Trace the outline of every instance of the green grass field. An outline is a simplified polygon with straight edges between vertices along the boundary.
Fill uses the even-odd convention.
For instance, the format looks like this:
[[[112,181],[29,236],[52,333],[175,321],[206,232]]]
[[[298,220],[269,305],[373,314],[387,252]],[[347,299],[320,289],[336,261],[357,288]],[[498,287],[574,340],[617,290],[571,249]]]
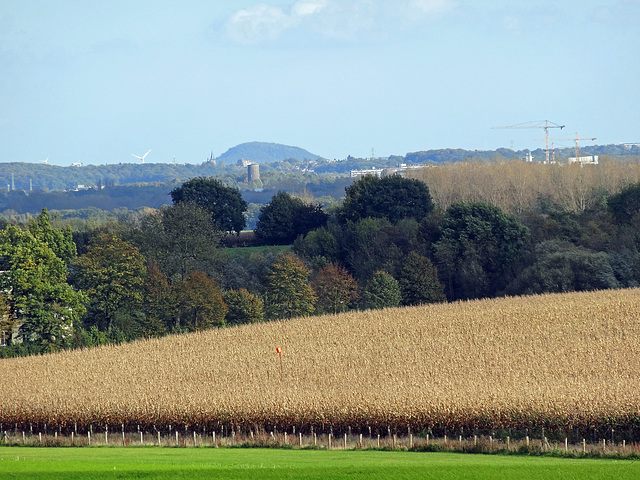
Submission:
[[[46,448],[0,447],[0,478],[68,479],[135,478],[242,479],[248,478],[271,479],[329,479],[333,478],[432,479],[631,479],[640,478],[640,462],[629,460],[587,459],[570,459],[542,457],[403,452],[359,451],[329,451],[262,449],[166,448]]]

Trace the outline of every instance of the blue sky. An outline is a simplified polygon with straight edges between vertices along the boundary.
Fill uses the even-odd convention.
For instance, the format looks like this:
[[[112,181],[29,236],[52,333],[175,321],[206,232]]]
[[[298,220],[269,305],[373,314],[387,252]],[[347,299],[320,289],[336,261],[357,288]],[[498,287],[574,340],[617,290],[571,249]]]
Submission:
[[[216,156],[237,144],[254,140],[294,145],[331,159],[375,154],[381,156],[438,148],[492,149],[503,147],[519,149],[544,147],[543,130],[498,130],[490,127],[546,120],[565,125],[567,129],[551,131],[555,137],[597,137],[597,144],[640,142],[640,0],[495,1],[463,0],[228,0],[138,1],[0,0],[0,161],[43,162],[60,165],[138,162],[131,154],[141,155],[152,148],[146,162],[200,163],[213,151]],[[557,146],[572,146],[571,141],[556,141]]]

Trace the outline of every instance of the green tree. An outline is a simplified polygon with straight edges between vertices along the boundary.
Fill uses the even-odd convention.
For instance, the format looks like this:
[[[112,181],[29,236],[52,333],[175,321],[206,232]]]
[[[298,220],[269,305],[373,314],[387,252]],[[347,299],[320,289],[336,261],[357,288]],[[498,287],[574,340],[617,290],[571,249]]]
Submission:
[[[336,263],[332,263],[322,268],[318,273],[311,285],[317,297],[317,308],[320,313],[336,313],[348,310],[358,298],[358,285],[356,281],[345,268]]]
[[[44,351],[55,351],[62,347],[72,336],[74,324],[85,311],[84,302],[86,298],[82,293],[74,290],[67,282],[67,269],[65,263],[46,243],[35,238],[31,232],[11,225],[0,233],[0,256],[5,258],[4,272],[0,277],[0,289],[8,293],[7,298],[12,312],[16,315],[20,335],[24,342],[36,344]]]
[[[399,284],[397,280],[387,272],[381,270],[374,273],[372,277],[366,285],[363,294],[363,308],[370,309],[378,309],[395,307],[399,306],[402,298]]]
[[[216,327],[224,326],[224,320],[227,310],[220,289],[203,271],[194,271],[183,282],[175,286],[176,296],[178,307],[178,316],[176,324],[179,328],[183,327],[190,331],[200,331]]]
[[[134,338],[141,334],[139,326],[146,275],[146,261],[137,248],[116,235],[101,233],[92,239],[86,254],[80,256],[73,264],[72,276],[74,284],[79,288],[87,292],[89,299],[86,318],[84,322],[86,327],[97,326],[99,330],[110,332],[117,328],[129,338]]]
[[[225,319],[225,323],[230,326],[235,325],[253,323],[258,323],[264,321],[264,308],[263,301],[258,297],[245,289],[232,290],[223,293],[223,298],[228,308]]]
[[[403,178],[399,175],[393,175],[382,177],[367,175],[345,188],[345,198],[339,216],[344,221],[354,222],[368,217],[379,218],[385,218],[394,223],[404,218],[413,218],[419,221],[428,215],[433,209],[433,202],[427,185],[420,180]]]
[[[636,183],[628,186],[616,194],[611,196],[607,202],[609,209],[615,218],[617,223],[621,225],[626,224],[630,224],[635,217],[637,217],[640,212],[640,183]]]
[[[143,337],[156,337],[164,335],[173,325],[173,319],[176,308],[175,304],[174,293],[168,282],[167,278],[154,261],[150,261],[148,264],[146,280],[144,288],[144,296],[142,308],[144,316],[141,327]]]
[[[328,217],[322,210],[321,205],[307,204],[301,199],[281,191],[272,197],[271,201],[261,208],[255,230],[256,237],[265,244],[290,244],[300,235],[305,235],[309,232],[326,224]]]
[[[485,203],[458,203],[447,208],[441,228],[440,240],[434,244],[434,255],[437,268],[449,299],[477,298],[493,296],[503,291],[511,280],[516,276],[528,237],[529,231],[517,218],[507,215],[499,208]]]
[[[398,281],[401,292],[403,305],[418,305],[432,303],[444,302],[446,298],[444,294],[443,287],[438,278],[437,270],[431,261],[427,258],[415,252],[410,252],[404,260],[400,269]]]
[[[298,257],[292,254],[286,254],[273,264],[267,278],[266,310],[268,318],[277,319],[290,318],[298,316],[306,316],[312,314],[315,309],[316,296],[308,281],[311,272]]]
[[[346,226],[343,232],[343,236],[340,240],[342,255],[345,264],[353,274],[355,278],[362,282],[372,276],[375,271],[382,269],[393,273],[406,253],[405,249],[407,245],[401,232],[385,218],[375,218],[367,217]]]
[[[508,289],[510,294],[526,294],[559,293],[573,291],[583,291],[618,288],[620,286],[609,260],[609,256],[604,252],[595,252],[579,247],[567,242],[552,240],[537,245],[534,252],[536,259],[533,265],[523,270]]]
[[[147,214],[140,221],[138,227],[133,229],[132,236],[133,242],[139,246],[142,252],[148,259],[152,259],[169,279],[178,276],[180,281],[196,270],[213,270],[217,259],[217,248],[221,245],[224,234],[220,229],[211,225],[210,215],[206,209],[190,203],[179,203],[172,206],[167,206],[158,211]]]
[[[13,334],[17,321],[11,309],[10,303],[7,294],[3,293],[0,293],[0,345],[3,346],[11,345]]]
[[[170,195],[174,204],[185,202],[196,204],[208,210],[214,223],[220,230],[228,232],[234,231],[238,234],[243,230],[246,224],[244,213],[247,209],[247,204],[238,189],[226,186],[221,181],[211,177],[195,177],[171,191]]]
[[[49,214],[45,207],[35,219],[28,222],[28,229],[36,239],[46,244],[55,254],[58,257],[64,261],[66,265],[70,264],[76,256],[76,246],[73,241],[71,229],[68,226],[63,229],[57,229],[52,227]]]
[[[294,241],[293,248],[294,252],[311,263],[314,267],[321,268],[326,265],[338,260],[340,252],[338,241],[335,235],[334,230],[331,226],[326,226],[311,231],[303,237],[301,236]]]

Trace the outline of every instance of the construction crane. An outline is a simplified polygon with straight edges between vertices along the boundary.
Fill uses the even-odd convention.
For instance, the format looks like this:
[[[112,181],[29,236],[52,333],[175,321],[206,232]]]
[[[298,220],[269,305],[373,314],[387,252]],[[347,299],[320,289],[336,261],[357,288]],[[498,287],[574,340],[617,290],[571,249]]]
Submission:
[[[575,154],[576,162],[579,162],[579,141],[595,141],[596,139],[595,137],[591,138],[579,138],[577,131],[576,134],[575,138],[555,138],[551,139],[547,138],[545,139],[548,143],[549,140],[556,141],[574,141],[575,143]],[[537,139],[536,140],[540,141],[544,139]]]
[[[523,129],[542,128],[545,130],[545,134],[546,148],[545,147],[546,158],[545,163],[549,165],[549,134],[548,132],[549,128],[557,128],[561,129],[565,127],[565,125],[559,125],[549,121],[545,120],[544,122],[528,122],[512,126],[505,126],[491,127],[497,129]]]

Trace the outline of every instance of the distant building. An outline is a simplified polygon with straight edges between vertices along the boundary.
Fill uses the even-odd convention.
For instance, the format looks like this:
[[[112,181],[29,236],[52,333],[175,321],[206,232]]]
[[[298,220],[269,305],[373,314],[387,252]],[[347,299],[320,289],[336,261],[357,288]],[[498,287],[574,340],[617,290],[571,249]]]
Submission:
[[[384,170],[382,169],[372,168],[374,169],[356,170],[351,170],[350,173],[350,177],[355,177],[367,175],[374,175],[379,177],[382,176]]]
[[[599,163],[597,154],[596,156],[581,156],[576,159],[576,157],[570,157],[569,160],[569,164],[578,163],[581,165],[596,165]]]
[[[380,168],[381,169],[376,168],[360,170],[350,170],[350,177],[357,177],[367,175],[374,175],[379,177],[391,175],[399,173],[401,174],[407,171],[412,170],[419,170],[425,168],[425,165],[417,165],[409,166],[405,164],[401,164],[396,167],[389,167],[384,169]]]

